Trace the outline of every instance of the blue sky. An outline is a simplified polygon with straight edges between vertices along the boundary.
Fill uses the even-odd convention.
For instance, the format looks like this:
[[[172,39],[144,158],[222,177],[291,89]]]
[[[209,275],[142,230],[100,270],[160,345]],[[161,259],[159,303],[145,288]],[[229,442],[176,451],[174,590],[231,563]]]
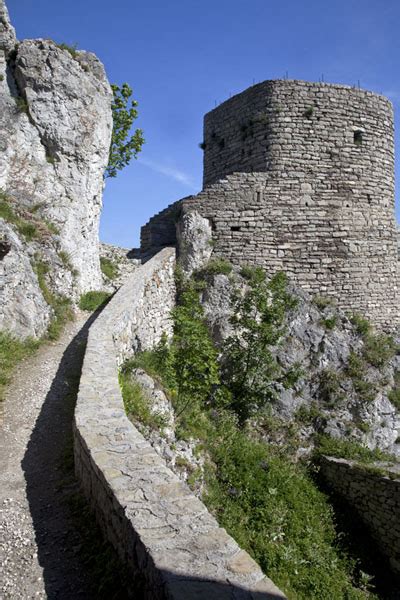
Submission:
[[[171,0],[167,1],[97,0],[6,0],[12,21],[20,38],[44,37],[71,44],[95,52],[104,63],[111,83],[130,83],[139,104],[139,117],[135,124],[144,130],[146,142],[139,159],[133,162],[113,180],[107,180],[100,234],[103,241],[129,247],[138,246],[140,226],[151,216],[173,201],[200,190],[202,177],[202,153],[197,144],[202,140],[203,114],[233,94],[243,90],[254,82],[284,77],[287,71],[290,78],[317,81],[323,75],[326,82],[354,84],[389,96],[395,106],[397,130],[400,117],[400,86],[399,73],[400,51],[400,2],[396,0],[300,0]]]

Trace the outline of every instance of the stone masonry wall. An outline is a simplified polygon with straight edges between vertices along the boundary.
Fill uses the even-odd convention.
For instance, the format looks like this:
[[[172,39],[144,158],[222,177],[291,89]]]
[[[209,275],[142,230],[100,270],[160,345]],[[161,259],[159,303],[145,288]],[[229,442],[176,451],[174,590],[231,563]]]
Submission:
[[[150,600],[185,600],[190,598],[268,600],[285,597],[262,572],[258,566],[217,523],[204,506],[167,466],[162,459],[127,418],[118,382],[118,364],[136,350],[149,348],[159,340],[163,331],[171,332],[170,312],[175,300],[173,272],[176,251],[166,248],[133,273],[130,279],[117,293],[90,329],[75,414],[74,441],[76,473],[103,530],[129,569],[133,596]]]
[[[346,499],[357,511],[362,520],[366,525],[382,551],[389,559],[393,570],[400,576],[400,471],[393,471],[394,479],[369,472],[354,462],[330,457],[321,457],[321,473],[332,488]]]
[[[214,253],[236,264],[259,264],[270,274],[283,269],[297,285],[311,293],[334,297],[342,309],[363,313],[378,325],[390,328],[400,323],[400,312],[397,299],[399,278],[396,224],[394,212],[394,163],[392,106],[388,100],[373,93],[344,86],[293,81],[269,81],[255,86],[227,101],[205,116],[204,190],[196,196],[184,199],[180,205],[183,212],[194,210],[210,220],[213,228]],[[160,214],[143,229],[143,236],[152,227],[152,236],[162,219]]]

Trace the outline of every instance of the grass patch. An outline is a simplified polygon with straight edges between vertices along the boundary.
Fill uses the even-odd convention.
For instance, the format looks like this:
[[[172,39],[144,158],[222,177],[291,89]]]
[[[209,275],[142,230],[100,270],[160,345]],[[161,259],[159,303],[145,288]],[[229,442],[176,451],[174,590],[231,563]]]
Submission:
[[[315,456],[325,455],[356,461],[362,464],[371,464],[377,461],[396,462],[397,460],[395,456],[378,449],[374,449],[372,450],[354,441],[332,438],[325,435],[321,435],[316,438],[315,451]]]
[[[400,371],[396,370],[394,374],[394,386],[390,391],[388,395],[388,397],[390,401],[397,410],[400,410]]]
[[[79,308],[86,311],[92,312],[98,309],[107,303],[111,299],[111,294],[107,292],[103,291],[90,291],[80,296],[79,304]]]
[[[29,107],[28,103],[26,99],[21,97],[16,97],[15,100],[16,105],[18,112],[23,113],[29,115]]]
[[[151,403],[143,392],[139,383],[134,380],[131,373],[131,369],[132,363],[128,362],[121,370],[119,374],[119,381],[123,397],[125,410],[129,417],[135,417],[143,424],[153,429],[161,429],[165,424],[165,420],[162,415],[154,413],[151,408]]]
[[[335,305],[335,302],[333,298],[322,296],[318,296],[318,295],[313,297],[313,303],[321,310],[323,310],[329,306],[331,306]]]
[[[398,348],[392,337],[385,334],[372,334],[370,333],[364,337],[364,345],[362,351],[363,356],[369,364],[379,369],[384,367],[396,354]]]
[[[333,407],[337,405],[343,398],[343,393],[341,389],[340,382],[340,377],[338,373],[332,369],[326,368],[319,373],[319,385],[318,389],[321,400],[325,402],[328,407]]]
[[[337,323],[337,316],[333,316],[329,318],[325,318],[320,320],[320,324],[327,330],[332,330],[336,327]]]
[[[212,276],[220,274],[229,275],[232,271],[233,267],[229,262],[224,259],[215,259],[209,261],[204,267],[196,271],[194,275],[195,279],[205,279]]]
[[[67,297],[56,294],[51,291],[47,284],[46,277],[49,271],[49,266],[36,255],[33,266],[37,276],[39,285],[46,303],[52,307],[54,314],[47,331],[47,338],[51,340],[55,340],[59,338],[67,322],[73,320],[74,316],[71,300]]]
[[[70,45],[65,43],[56,44],[56,46],[60,49],[68,52],[72,57],[72,58],[76,59],[78,55],[77,44]]]
[[[22,360],[37,350],[40,345],[41,341],[29,338],[23,341],[19,340],[7,332],[0,332],[0,401],[3,399],[5,386],[9,383],[15,366]]]
[[[113,280],[117,277],[119,273],[119,269],[118,264],[114,261],[105,257],[101,257],[100,260],[100,264],[101,270],[103,274],[106,277],[111,280]]]
[[[352,351],[349,355],[348,362],[346,368],[346,374],[351,378],[354,390],[362,401],[368,403],[372,402],[375,398],[377,391],[376,385],[366,379],[367,371],[367,365],[363,356]]]
[[[12,199],[4,192],[0,190],[0,217],[4,219],[7,223],[14,225],[20,235],[28,242],[36,239],[43,240],[52,234],[59,234],[59,231],[54,224],[46,220],[42,220],[35,216],[41,205],[39,204],[35,205],[29,210],[16,206]]]
[[[354,313],[350,318],[350,322],[352,323],[355,328],[357,333],[362,336],[364,336],[370,333],[372,328],[371,324],[368,320],[357,313]]]

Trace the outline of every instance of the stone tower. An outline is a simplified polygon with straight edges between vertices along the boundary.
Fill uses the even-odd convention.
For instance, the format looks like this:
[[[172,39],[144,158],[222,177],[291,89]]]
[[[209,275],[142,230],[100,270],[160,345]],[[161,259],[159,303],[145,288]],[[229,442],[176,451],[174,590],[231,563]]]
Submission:
[[[370,92],[341,85],[284,80],[262,82],[231,98],[206,115],[204,123],[204,189],[198,196],[185,199],[172,209],[185,212],[195,210],[212,223],[215,256],[223,256],[235,264],[255,264],[263,266],[269,274],[283,269],[294,282],[311,293],[332,297],[343,309],[360,312],[381,326],[392,327],[400,321],[398,302],[398,262],[396,224],[394,213],[394,168],[393,109],[388,99]],[[153,219],[154,234],[169,215],[171,210]],[[144,241],[150,231],[144,227]]]

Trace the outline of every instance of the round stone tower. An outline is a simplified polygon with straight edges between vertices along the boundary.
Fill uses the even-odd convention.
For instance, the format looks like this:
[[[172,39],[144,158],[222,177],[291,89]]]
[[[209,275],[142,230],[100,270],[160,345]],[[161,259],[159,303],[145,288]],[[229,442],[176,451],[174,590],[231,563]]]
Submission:
[[[394,134],[392,105],[388,99],[364,90],[333,84],[280,80],[260,83],[231,98],[207,114],[204,123],[204,190],[197,196],[185,199],[173,210],[196,211],[210,220],[212,226],[214,255],[228,258],[233,264],[258,264],[271,274],[279,270],[285,271],[294,282],[313,294],[332,297],[345,310],[362,313],[379,326],[392,328],[400,323],[400,311],[398,300],[398,258],[396,224],[394,210]],[[154,229],[160,230],[158,222],[154,221]],[[151,222],[145,231],[151,231]]]
[[[204,191],[187,205],[202,207],[199,211],[212,220],[215,240],[215,251],[236,263],[262,264],[269,273],[284,270],[299,284],[310,292],[334,297],[343,308],[364,313],[376,323],[389,327],[399,323],[400,311],[398,300],[398,261],[394,207],[394,140],[393,109],[389,100],[371,92],[340,85],[283,80],[263,82],[226,101],[204,117]]]

